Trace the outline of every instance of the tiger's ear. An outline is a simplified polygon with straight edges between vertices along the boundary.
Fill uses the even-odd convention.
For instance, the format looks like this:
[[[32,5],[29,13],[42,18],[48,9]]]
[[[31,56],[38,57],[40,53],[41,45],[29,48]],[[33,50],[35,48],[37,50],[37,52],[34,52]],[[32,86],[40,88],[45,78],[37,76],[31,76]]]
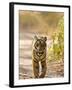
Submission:
[[[44,40],[47,41],[47,37],[44,37]]]
[[[33,37],[37,40],[38,39],[36,35]]]

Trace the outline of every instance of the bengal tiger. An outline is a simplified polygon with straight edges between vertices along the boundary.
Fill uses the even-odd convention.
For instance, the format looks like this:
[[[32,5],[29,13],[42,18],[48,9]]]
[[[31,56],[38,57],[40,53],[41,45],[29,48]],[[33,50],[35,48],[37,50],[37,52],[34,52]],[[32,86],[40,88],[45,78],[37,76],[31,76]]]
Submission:
[[[33,74],[34,74],[34,78],[44,78],[46,73],[46,40],[47,40],[47,37],[42,37],[42,36],[38,37],[36,36],[34,37],[34,42],[33,42],[34,44],[33,44],[33,50],[32,50],[32,61],[33,61]],[[40,67],[41,66],[41,68]],[[41,69],[41,70],[40,70]]]

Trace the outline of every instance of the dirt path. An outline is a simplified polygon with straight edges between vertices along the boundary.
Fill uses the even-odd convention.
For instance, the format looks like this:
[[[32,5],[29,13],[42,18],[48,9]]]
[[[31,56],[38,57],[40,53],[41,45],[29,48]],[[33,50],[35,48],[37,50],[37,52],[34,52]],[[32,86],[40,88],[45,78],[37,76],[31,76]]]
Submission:
[[[20,45],[20,60],[19,73],[19,78],[22,79],[28,79],[33,78],[32,65],[32,41],[34,36],[31,34],[31,35],[26,33],[25,36],[23,33],[23,37],[21,34]],[[44,77],[50,78],[59,77],[63,77],[64,73],[64,63],[63,62],[51,61],[53,62],[48,62],[48,59],[47,61],[47,69],[46,76]],[[48,40],[47,45],[50,45],[51,41],[49,41]]]

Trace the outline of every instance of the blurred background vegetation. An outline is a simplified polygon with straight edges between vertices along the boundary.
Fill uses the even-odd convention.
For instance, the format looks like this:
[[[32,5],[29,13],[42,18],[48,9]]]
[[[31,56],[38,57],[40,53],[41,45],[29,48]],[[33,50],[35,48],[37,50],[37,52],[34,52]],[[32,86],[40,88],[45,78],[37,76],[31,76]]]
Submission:
[[[30,32],[36,34],[43,34],[47,36],[48,38],[48,39],[52,40],[52,43],[53,44],[49,45],[48,50],[48,60],[61,60],[63,58],[64,52],[64,13],[62,12],[41,12],[27,11],[20,11],[20,16],[19,14],[20,18],[19,16],[20,24],[20,31],[21,33]]]
[[[35,35],[45,35],[47,38],[47,68],[48,68],[47,72],[46,77],[52,77],[63,76],[64,74],[64,13],[62,12],[49,12],[41,11],[43,12],[39,11],[24,11],[20,10],[19,13],[19,23],[20,27],[19,25],[20,31],[20,63],[21,61],[20,68],[20,72],[22,73],[20,77],[20,78],[24,78],[27,76],[31,75],[30,78],[31,76],[32,78],[32,42]],[[26,75],[25,77],[23,77],[25,76],[21,77],[23,74]],[[22,72],[22,65],[23,67],[24,70]],[[25,63],[29,64],[28,66],[23,64],[27,64]],[[27,72],[24,72],[25,71]],[[28,73],[29,72],[31,73]]]

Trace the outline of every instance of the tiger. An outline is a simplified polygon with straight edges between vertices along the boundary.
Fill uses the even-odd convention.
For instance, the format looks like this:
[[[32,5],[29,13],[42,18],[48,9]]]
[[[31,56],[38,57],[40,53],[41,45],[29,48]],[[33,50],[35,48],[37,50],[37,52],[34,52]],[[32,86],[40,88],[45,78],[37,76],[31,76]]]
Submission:
[[[46,45],[47,37],[45,37],[39,36],[41,37],[37,36],[34,36],[34,41],[32,53],[32,57],[33,67],[33,74],[34,78],[44,78],[45,76],[47,67],[46,66],[46,48],[47,46]],[[41,65],[41,69],[40,67]]]

